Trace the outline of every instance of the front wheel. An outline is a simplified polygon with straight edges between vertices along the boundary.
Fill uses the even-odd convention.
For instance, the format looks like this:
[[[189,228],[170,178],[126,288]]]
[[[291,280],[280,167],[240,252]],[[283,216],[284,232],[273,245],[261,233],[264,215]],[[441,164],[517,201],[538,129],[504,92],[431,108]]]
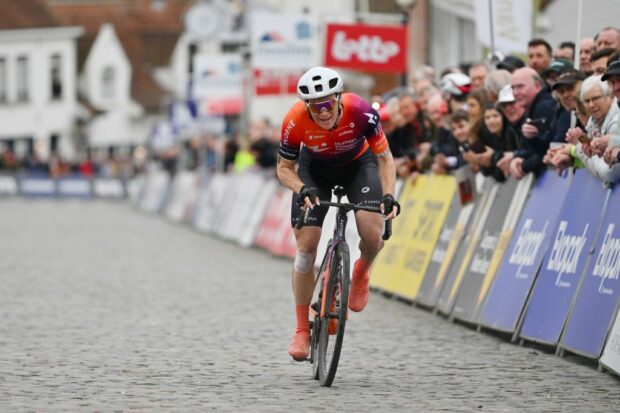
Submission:
[[[320,331],[318,341],[318,366],[319,378],[321,386],[329,387],[332,383],[336,373],[343,341],[347,316],[350,276],[350,262],[348,246],[344,243],[339,243],[334,250],[330,264],[329,279],[327,285],[327,292],[325,296],[325,316],[320,324]]]

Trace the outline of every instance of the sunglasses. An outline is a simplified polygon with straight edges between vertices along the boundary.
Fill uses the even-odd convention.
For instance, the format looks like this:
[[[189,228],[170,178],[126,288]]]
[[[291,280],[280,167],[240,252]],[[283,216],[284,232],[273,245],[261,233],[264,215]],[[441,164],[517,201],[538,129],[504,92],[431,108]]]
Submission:
[[[330,112],[337,106],[338,102],[338,96],[334,96],[326,100],[316,101],[310,101],[306,102],[306,105],[311,112],[315,114],[319,114],[325,111]]]

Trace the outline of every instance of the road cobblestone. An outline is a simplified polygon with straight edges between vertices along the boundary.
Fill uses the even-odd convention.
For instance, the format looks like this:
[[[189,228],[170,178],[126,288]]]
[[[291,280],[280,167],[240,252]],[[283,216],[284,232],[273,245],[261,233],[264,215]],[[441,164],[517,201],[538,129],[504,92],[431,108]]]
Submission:
[[[158,217],[141,213],[125,203],[6,199],[0,201],[0,412],[302,412],[334,410],[344,412],[620,412],[620,380],[573,357],[561,358],[529,346],[516,346],[503,339],[451,323],[427,311],[373,293],[367,310],[350,316],[340,365],[333,388],[320,388],[312,378],[310,365],[291,361],[286,350],[294,325],[294,310],[290,284],[290,262],[255,249],[244,249]]]

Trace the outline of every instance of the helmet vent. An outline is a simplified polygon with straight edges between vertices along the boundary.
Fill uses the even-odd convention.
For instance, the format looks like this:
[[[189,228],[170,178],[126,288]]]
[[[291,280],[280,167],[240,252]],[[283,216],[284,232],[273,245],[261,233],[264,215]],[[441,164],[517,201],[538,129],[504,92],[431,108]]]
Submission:
[[[300,86],[299,88],[302,93],[304,94],[308,94],[309,92],[309,90],[307,86]]]
[[[338,81],[338,79],[337,78],[333,78],[329,80],[329,87],[330,89],[335,87],[337,85]]]
[[[323,86],[319,84],[320,85],[315,85],[315,91],[318,92],[322,92],[323,90]]]
[[[311,80],[315,81],[319,81],[321,80],[321,76],[319,75],[317,75],[311,78],[313,79]]]

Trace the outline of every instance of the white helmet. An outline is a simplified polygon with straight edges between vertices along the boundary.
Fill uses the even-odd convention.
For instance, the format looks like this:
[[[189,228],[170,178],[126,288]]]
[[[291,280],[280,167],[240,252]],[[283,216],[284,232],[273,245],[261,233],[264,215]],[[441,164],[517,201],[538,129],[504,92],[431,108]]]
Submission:
[[[302,75],[297,84],[297,90],[299,98],[305,101],[323,97],[337,93],[342,93],[343,89],[343,81],[339,74],[335,71],[325,67],[318,66],[310,69]]]
[[[466,75],[462,73],[449,73],[442,77],[440,81],[440,87],[441,91],[448,95],[457,96],[462,96],[466,95],[470,92],[471,88],[471,82],[470,78]]]

